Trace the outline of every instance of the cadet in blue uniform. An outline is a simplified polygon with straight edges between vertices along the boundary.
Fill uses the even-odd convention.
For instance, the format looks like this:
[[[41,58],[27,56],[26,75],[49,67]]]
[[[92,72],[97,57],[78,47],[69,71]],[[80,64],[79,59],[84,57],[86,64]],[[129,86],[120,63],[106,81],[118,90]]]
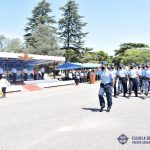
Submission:
[[[117,72],[117,79],[118,77],[123,87],[124,97],[126,96],[127,90],[127,72],[124,68],[123,70],[123,66],[124,65],[120,64],[119,69]]]
[[[148,63],[146,63],[146,67],[147,69],[145,73],[146,85],[146,93],[145,93],[147,97],[148,95],[148,93],[150,89],[150,64]]]
[[[128,74],[129,78],[129,96],[131,96],[133,88],[134,87],[135,96],[137,97],[138,95],[138,72],[135,68],[136,65],[133,63],[132,63],[129,70]]]
[[[138,81],[138,91],[141,91],[142,83],[142,65],[138,65],[138,70],[137,70],[139,78]]]
[[[107,101],[107,112],[109,112],[112,106],[112,94],[113,78],[111,72],[109,71],[107,67],[108,63],[109,62],[102,61],[101,69],[103,73],[101,73],[100,78],[101,78],[101,82],[99,92],[99,96],[100,108],[101,106],[100,112],[102,112],[104,107],[105,107],[105,101],[103,96],[105,91],[106,95]],[[101,68],[99,67],[96,71]]]
[[[111,72],[113,79],[114,83],[113,87],[114,85],[114,97],[118,98],[117,97],[116,86],[116,79],[117,71],[114,65],[115,64],[112,64],[111,68]]]

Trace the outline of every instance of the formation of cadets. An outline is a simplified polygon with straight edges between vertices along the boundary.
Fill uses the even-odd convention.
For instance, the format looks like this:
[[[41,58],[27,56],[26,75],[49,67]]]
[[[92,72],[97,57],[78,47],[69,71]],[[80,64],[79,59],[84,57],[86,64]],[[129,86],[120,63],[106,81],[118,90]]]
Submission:
[[[123,96],[126,97],[130,98],[133,91],[134,91],[136,97],[138,97],[138,93],[142,94],[143,92],[147,97],[150,90],[150,65],[149,63],[145,63],[137,66],[135,63],[133,63],[127,66],[120,64],[117,69],[113,64],[111,67],[108,67],[108,62],[104,61],[102,61],[102,65],[96,69],[95,73],[97,73],[100,77],[101,82],[99,92],[99,96],[100,108],[100,112],[102,112],[104,107],[105,107],[104,93],[106,93],[107,105],[107,110],[105,111],[109,112],[112,106],[112,96],[114,91],[114,97],[116,97],[120,94],[123,93]],[[115,90],[112,90],[112,86],[113,88]],[[129,93],[128,95],[127,97],[127,93]]]
[[[133,91],[134,91],[136,98],[138,95],[138,93],[143,94],[144,94],[147,96],[150,89],[150,63],[144,63],[140,65],[136,65],[135,63],[132,63],[127,66],[121,64],[117,67],[114,65],[108,66],[108,70],[111,72],[113,79],[114,82],[113,87],[113,96],[116,97],[122,93],[125,98],[126,96],[130,98],[131,95]],[[90,82],[90,75],[94,73],[94,70],[82,70],[80,71],[73,71],[75,72],[70,71],[65,75],[64,80],[70,80],[74,79],[76,83],[76,84],[86,82]],[[103,71],[100,67],[99,69],[96,73],[96,80],[101,80],[101,76],[103,72]],[[128,92],[128,96],[127,94]]]
[[[145,63],[140,65],[137,65],[134,63],[131,64],[127,67],[121,63],[118,68],[117,70],[113,64],[110,69],[110,70],[114,80],[114,97],[116,97],[121,93],[123,93],[124,98],[125,97],[127,96],[127,92],[129,93],[128,97],[130,97],[132,93],[133,90],[137,98],[139,92],[141,95],[142,93],[148,96],[148,93],[150,89],[150,65],[149,63]]]

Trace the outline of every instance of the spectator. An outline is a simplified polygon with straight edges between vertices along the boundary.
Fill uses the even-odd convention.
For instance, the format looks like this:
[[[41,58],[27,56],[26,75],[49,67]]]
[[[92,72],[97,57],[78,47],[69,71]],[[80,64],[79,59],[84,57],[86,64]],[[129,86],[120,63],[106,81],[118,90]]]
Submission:
[[[27,81],[27,75],[28,71],[26,67],[25,69],[24,67],[23,72],[24,81]]]
[[[35,67],[33,70],[34,75],[32,76],[34,76],[34,80],[37,80],[37,69]]]
[[[2,75],[2,79],[0,81],[0,85],[3,95],[1,96],[5,98],[6,96],[6,89],[9,84],[10,83],[6,80],[5,75]]]
[[[14,84],[16,81],[17,69],[14,67],[16,66],[14,66],[11,71],[12,72],[13,82]]]
[[[45,79],[44,78],[45,69],[44,66],[42,66],[41,71],[41,79]]]
[[[3,68],[0,67],[0,80],[2,78],[3,72]]]

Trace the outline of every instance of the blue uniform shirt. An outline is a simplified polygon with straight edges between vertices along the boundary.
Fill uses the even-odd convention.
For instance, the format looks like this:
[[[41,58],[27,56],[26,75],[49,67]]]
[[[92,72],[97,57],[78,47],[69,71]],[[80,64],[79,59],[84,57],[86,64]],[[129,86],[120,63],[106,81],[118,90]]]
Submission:
[[[149,79],[150,81],[150,69],[147,69],[145,73],[145,77]]]
[[[142,76],[142,69],[140,69],[137,71],[139,76]]]
[[[147,69],[142,69],[142,76],[145,77],[146,75],[146,73]]]
[[[115,70],[112,70],[111,72],[113,79],[115,78],[117,74],[117,70],[113,69]]]
[[[104,70],[101,76],[101,79],[103,84],[107,84],[112,83],[113,78],[111,72],[108,70]]]
[[[130,69],[128,73],[129,77],[132,78],[137,78],[138,76],[138,71],[135,69]]]
[[[3,74],[3,70],[0,66],[0,74]]]
[[[120,77],[126,77],[127,73],[128,74],[127,70],[124,70],[122,69],[117,71],[117,75]]]

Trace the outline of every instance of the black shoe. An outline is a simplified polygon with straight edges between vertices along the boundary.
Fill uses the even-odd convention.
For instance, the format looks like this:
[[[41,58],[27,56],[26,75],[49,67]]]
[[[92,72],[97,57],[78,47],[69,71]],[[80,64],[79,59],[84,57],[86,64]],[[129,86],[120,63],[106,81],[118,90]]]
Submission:
[[[115,98],[117,98],[117,95],[114,95]]]
[[[98,111],[101,112],[102,112],[104,107],[106,106],[102,106],[100,110]]]
[[[110,109],[112,108],[108,107],[106,111],[109,112],[110,112]]]

